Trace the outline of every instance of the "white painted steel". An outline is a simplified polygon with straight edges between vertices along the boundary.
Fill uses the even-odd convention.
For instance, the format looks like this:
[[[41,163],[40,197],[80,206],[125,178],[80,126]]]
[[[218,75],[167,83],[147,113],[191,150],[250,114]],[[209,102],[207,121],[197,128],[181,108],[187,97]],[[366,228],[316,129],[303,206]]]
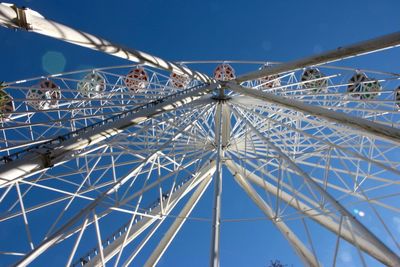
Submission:
[[[8,163],[0,167],[0,187],[9,182],[13,182],[17,179],[22,178],[34,172],[47,168],[56,164],[70,159],[74,152],[93,145],[118,134],[122,133],[124,129],[133,125],[138,124],[158,114],[173,110],[198,98],[212,87],[205,86],[188,93],[168,99],[148,108],[140,110],[123,118],[108,123],[93,129],[90,129],[86,132],[63,142],[59,145],[54,146],[50,148],[42,148],[30,151],[25,157]]]
[[[205,184],[209,184],[209,179],[215,171],[215,161],[212,162],[200,170],[197,175],[187,182],[172,195],[168,206],[164,209],[164,213],[161,213],[160,205],[150,213],[155,216],[152,218],[148,217],[143,220],[134,226],[129,233],[127,237],[125,237],[127,233],[122,235],[108,246],[104,249],[104,257],[106,262],[119,252],[120,246],[126,238],[125,246],[131,242],[137,237],[146,229],[162,217],[168,216],[170,213],[183,197],[184,197],[197,186],[204,189],[204,183],[201,183],[205,180],[207,181]],[[88,263],[87,266],[101,266],[101,259],[98,255]],[[199,192],[195,193],[198,194]]]
[[[340,227],[340,223],[336,222],[329,216],[321,213],[316,210],[318,203],[314,208],[304,203],[300,200],[293,201],[293,195],[285,192],[286,191],[280,191],[279,198],[286,202],[289,205],[303,213],[327,229],[333,232],[340,237],[351,243],[353,242],[353,236],[354,234],[361,249],[385,264],[390,264],[391,262],[385,253],[380,250],[358,233],[351,233],[349,229]],[[233,161],[226,161],[225,164],[234,176],[239,175],[267,191],[275,196],[277,192],[277,187],[253,173],[245,169]]]
[[[178,232],[183,225],[202,196],[209,185],[211,181],[212,173],[210,173],[209,176],[204,179],[198,186],[177,217],[164,235],[163,237],[157,245],[157,246],[149,257],[144,266],[149,267],[155,266],[159,261],[166,250],[171,243]]]
[[[210,266],[219,266],[220,250],[219,246],[221,217],[222,165],[226,165],[242,188],[263,212],[278,228],[306,265],[319,266],[319,260],[311,243],[311,252],[285,222],[274,216],[279,212],[279,200],[297,211],[298,215],[316,222],[337,236],[333,262],[336,263],[340,239],[344,239],[355,247],[360,255],[361,263],[365,261],[362,251],[388,266],[400,266],[400,258],[376,236],[349,213],[338,200],[329,194],[327,189],[334,189],[371,206],[383,228],[399,248],[396,238],[388,229],[388,224],[373,205],[395,212],[400,212],[395,204],[385,202],[379,198],[398,196],[397,192],[370,198],[361,188],[365,180],[381,182],[366,190],[386,189],[399,183],[379,171],[370,171],[371,164],[398,176],[398,162],[384,153],[394,151],[378,142],[385,141],[398,145],[400,138],[399,122],[394,119],[398,112],[395,99],[357,99],[347,92],[334,91],[310,93],[312,89],[304,88],[304,82],[296,80],[295,70],[397,46],[400,42],[400,33],[394,33],[361,43],[292,62],[272,65],[272,67],[240,76],[235,80],[220,85],[230,87],[229,97],[218,102],[215,107],[195,117],[191,115],[201,105],[211,103],[210,95],[200,97],[219,86],[207,75],[139,51],[124,48],[102,39],[46,19],[36,12],[0,3],[0,25],[15,29],[23,29],[103,52],[147,66],[175,72],[213,85],[203,87],[79,134],[56,145],[40,146],[50,139],[44,134],[36,141],[31,128],[29,142],[8,145],[0,152],[40,145],[19,159],[7,162],[0,169],[0,187],[5,187],[0,202],[7,197],[15,186],[19,198],[9,209],[12,213],[1,214],[0,222],[22,217],[30,249],[23,253],[9,252],[20,257],[19,266],[26,266],[51,247],[59,244],[74,234],[78,235],[68,259],[68,266],[72,262],[88,227],[95,227],[99,253],[87,262],[87,266],[103,266],[117,255],[116,265],[125,249],[149,227],[156,224],[123,264],[129,264],[181,199],[197,186],[194,193],[154,250],[147,263],[148,267],[155,265],[168,247],[210,183],[212,174],[215,182],[212,228]],[[38,182],[49,167],[61,168],[72,158],[86,162],[86,175],[76,191],[70,192],[65,189]],[[335,210],[325,209],[310,196],[292,190],[291,185],[283,181],[280,173],[257,170],[279,185],[272,184],[243,166],[258,169],[257,163],[266,164],[281,172],[283,163],[288,165],[286,172],[303,178],[306,185],[322,195],[322,204],[326,200]],[[37,245],[32,241],[28,216],[32,212],[61,203],[66,200],[68,203],[47,232],[46,237]],[[113,212],[128,213],[132,218],[129,230],[108,245],[102,246],[101,221]],[[211,155],[215,156],[209,165],[196,171],[192,178],[164,201],[161,188],[162,182],[189,171],[187,167]],[[174,89],[168,83],[160,84],[160,77],[153,73],[148,84],[155,85],[137,93],[135,105],[151,101]],[[158,185],[160,194],[160,204],[147,213],[126,207],[129,202],[142,197]],[[142,174],[149,178],[155,169],[169,171],[164,176],[130,195],[129,189],[118,190]],[[43,203],[28,207],[26,198],[31,188],[51,191],[63,196]],[[26,125],[9,125],[2,129],[4,139],[10,131],[42,124],[30,119],[33,114],[48,114],[43,110],[18,111],[13,114],[14,118],[27,118]],[[69,206],[76,199],[91,202],[54,231]],[[256,79],[280,73],[286,73],[279,77],[291,79],[289,83],[266,89]],[[91,98],[83,97],[78,100],[70,96],[67,101],[51,112],[88,110],[92,108],[72,106],[70,104],[90,102]],[[328,180],[331,173],[355,177],[354,188],[338,185]],[[100,108],[125,108],[126,100],[96,107],[99,112],[82,116],[85,121],[104,116]],[[258,186],[277,199],[276,207],[269,205],[249,182]],[[103,156],[112,158],[110,166],[100,166],[106,170],[98,177],[91,176]],[[61,179],[68,182],[68,177],[85,171],[80,167],[74,172],[61,173],[56,177],[46,173],[43,179]],[[138,158],[122,164],[117,160],[121,154],[115,147],[122,149]],[[99,213],[93,212],[102,201],[113,196],[114,205]],[[311,177],[300,165],[324,171],[324,177]],[[356,167],[341,169],[330,164],[330,160],[341,160]],[[136,166],[127,175],[119,177],[115,171],[128,165]],[[78,129],[72,119],[65,119],[60,116],[50,123],[71,122],[70,130]],[[188,116],[190,123],[176,118],[176,110],[183,107],[187,109],[180,116]],[[363,136],[355,152],[346,141]],[[398,74],[375,72],[389,77],[378,81],[397,80]],[[112,169],[112,181],[102,183],[103,174]],[[318,140],[312,151],[307,150],[307,138]],[[246,106],[247,113],[231,115],[233,109]],[[143,123],[142,129],[132,134],[127,129]],[[327,87],[347,88],[347,80]],[[327,158],[325,164],[311,161],[310,157]],[[323,78],[331,81],[340,77],[341,73],[335,73]],[[81,191],[89,176],[94,185]],[[246,127],[262,141],[246,140],[251,134]],[[131,147],[145,143],[140,154]],[[368,110],[368,104],[380,104],[378,109]],[[144,216],[139,223],[132,225],[135,216]],[[383,90],[378,93],[394,96],[390,90]],[[335,133],[325,134],[323,129],[335,129]],[[270,163],[272,157],[280,157],[279,162]],[[327,148],[337,153],[322,154]],[[363,170],[361,162],[368,164],[368,170]],[[313,138],[310,129],[320,134]],[[346,113],[358,112],[359,118]],[[29,80],[10,83],[15,86]],[[272,134],[279,146],[269,139]],[[302,127],[301,122],[310,123],[308,127]],[[184,133],[185,140],[176,142]],[[304,225],[309,242],[309,229]],[[156,115],[165,116],[157,122]],[[21,211],[13,210],[19,203]],[[335,68],[339,70],[354,71],[353,69]],[[152,134],[146,127],[156,129]],[[233,162],[234,157],[244,165]],[[40,178],[23,179],[35,175]],[[22,184],[29,188],[21,191]],[[90,194],[99,191],[95,198]],[[106,86],[118,87],[117,83]],[[258,65],[266,62],[251,62]],[[107,96],[98,100],[107,101]],[[311,125],[314,118],[318,123]],[[94,149],[89,146],[100,145]],[[346,105],[350,102],[358,105]],[[185,163],[187,157],[192,159]],[[19,99],[27,103],[27,99]]]
[[[351,57],[358,56],[381,50],[395,47],[400,45],[400,32],[396,32],[391,34],[386,35],[352,45],[337,48],[336,50],[329,51],[313,56],[274,66],[239,76],[236,80],[239,83],[244,81],[257,79],[271,75],[287,72],[306,67],[319,65],[328,63]]]
[[[282,234],[294,248],[296,252],[302,260],[305,265],[315,267],[321,266],[315,257],[297,236],[285,223],[274,216],[274,213],[271,208],[244,177],[241,173],[235,172],[231,172],[236,181],[254,202],[271,221],[279,230]]]
[[[263,92],[261,91],[243,87],[230,81],[229,86],[235,92],[257,98],[271,103],[280,105],[310,115],[325,119],[329,121],[343,125],[355,131],[360,135],[367,135],[371,137],[378,137],[392,142],[400,145],[400,129],[388,126],[361,118],[349,116],[350,115],[315,106],[311,106],[296,100],[287,98],[270,93]]]
[[[213,81],[208,76],[199,72],[190,70],[186,67],[177,64],[146,53],[114,44],[106,40],[88,33],[75,29],[47,19],[42,16],[37,12],[29,9],[22,9],[2,3],[0,5],[0,25],[10,28],[17,29],[22,29],[47,36],[67,42],[84,47],[99,51],[118,57],[152,67],[187,75],[192,78],[205,82]]]
[[[215,267],[220,267],[220,236],[221,214],[221,208],[222,186],[222,159],[223,155],[222,144],[222,128],[223,123],[222,108],[222,104],[218,102],[215,116],[216,116],[214,128],[215,128],[216,163],[216,171],[214,177],[214,186],[213,205],[212,228],[210,252],[210,266]]]
[[[242,117],[246,124],[252,131],[261,140],[278,154],[288,165],[292,169],[302,177],[306,183],[310,185],[330,202],[330,203],[342,216],[347,218],[358,231],[364,236],[366,240],[371,243],[384,254],[386,255],[390,266],[400,265],[400,257],[395,253],[388,247],[376,236],[353,216],[348,210],[341,205],[339,201],[335,199],[325,190],[317,183],[304,171],[287,155],[280,150],[276,145],[258,131],[255,126],[248,122],[247,119]],[[238,113],[234,111],[237,116],[241,117]]]

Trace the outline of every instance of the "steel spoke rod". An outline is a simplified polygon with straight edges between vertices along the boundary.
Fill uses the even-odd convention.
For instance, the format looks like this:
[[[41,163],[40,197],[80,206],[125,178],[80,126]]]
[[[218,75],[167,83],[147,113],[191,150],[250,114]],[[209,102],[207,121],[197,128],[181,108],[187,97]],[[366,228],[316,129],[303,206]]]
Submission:
[[[313,56],[308,57],[301,59],[267,68],[239,76],[235,81],[240,82],[257,79],[267,76],[300,69],[305,67],[319,65],[328,63],[351,57],[357,56],[395,47],[400,45],[400,32],[397,32],[351,45],[342,47]]]
[[[322,118],[335,123],[339,123],[346,126],[361,135],[367,135],[375,138],[377,137],[400,145],[400,129],[395,128],[361,118],[351,116],[347,114],[319,107],[320,106],[312,106],[294,99],[287,98],[270,93],[266,93],[261,91],[248,88],[238,85],[233,82],[229,82],[229,88],[235,92],[253,97],[271,103],[276,104],[295,110],[314,116]]]
[[[206,85],[195,88],[188,89],[177,94],[168,96],[132,110],[132,112],[124,113],[111,118],[101,124],[90,126],[83,130],[77,130],[81,132],[71,133],[63,138],[67,140],[56,140],[55,145],[42,144],[39,148],[30,150],[20,158],[6,163],[0,167],[0,187],[38,171],[48,168],[56,164],[69,160],[75,152],[86,148],[118,134],[128,127],[138,124],[158,114],[174,110],[181,106],[189,103],[198,98],[211,87]]]
[[[296,172],[297,172],[299,176],[303,177],[304,181],[309,184],[318,192],[343,216],[348,218],[351,222],[367,240],[383,253],[387,258],[387,262],[385,264],[389,262],[391,266],[395,266],[400,265],[400,257],[397,255],[388,247],[376,236],[360,222],[338,201],[332,196],[323,188],[317,183],[301,168],[287,155],[278,147],[271,141],[266,137],[261,134],[247,119],[240,115],[237,111],[233,109],[234,113],[239,117],[241,117],[244,123],[249,126],[254,134],[262,141],[277,153],[288,165],[291,168]]]
[[[19,8],[12,4],[0,3],[0,25],[12,29],[21,29],[40,34],[77,45],[95,50],[155,68],[162,69],[180,74],[184,74],[192,78],[205,82],[209,82],[213,80],[206,75],[183,66],[140,51],[124,47],[110,42],[101,38],[47,19],[37,12],[26,8]]]

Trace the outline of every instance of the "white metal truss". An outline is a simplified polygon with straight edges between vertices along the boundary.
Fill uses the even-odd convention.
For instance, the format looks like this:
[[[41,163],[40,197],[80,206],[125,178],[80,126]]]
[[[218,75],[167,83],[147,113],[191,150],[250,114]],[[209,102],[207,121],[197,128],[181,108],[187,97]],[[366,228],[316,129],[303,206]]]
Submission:
[[[361,265],[375,265],[379,262],[389,266],[400,266],[400,243],[396,226],[391,220],[400,217],[399,192],[400,91],[396,89],[400,75],[396,73],[330,66],[326,63],[399,46],[400,34],[394,33],[354,45],[287,63],[260,62],[170,62],[140,51],[124,48],[97,37],[46,19],[37,12],[7,4],[0,4],[0,25],[35,32],[133,61],[137,64],[58,74],[1,84],[2,108],[0,115],[0,228],[9,230],[18,239],[0,243],[0,261],[25,266],[31,263],[39,263],[58,249],[61,263],[67,266],[128,266],[145,257],[144,266],[153,266],[158,263],[179,233],[196,216],[194,208],[211,184],[213,188],[212,218],[197,218],[208,224],[211,231],[209,266],[219,266],[223,251],[224,239],[220,229],[231,221],[240,221],[241,227],[254,218],[224,218],[221,197],[229,194],[222,182],[233,178],[265,216],[266,224],[276,227],[306,266],[336,265],[345,240]],[[199,64],[225,64],[223,69],[245,65],[254,67],[255,71],[235,78],[219,81],[209,75],[192,70]],[[140,74],[141,79],[131,81],[132,71]],[[225,165],[234,177],[222,171]],[[368,209],[369,220],[361,220]],[[177,83],[176,74],[185,76]],[[163,226],[167,231],[160,237]],[[150,255],[144,254],[149,246]]]

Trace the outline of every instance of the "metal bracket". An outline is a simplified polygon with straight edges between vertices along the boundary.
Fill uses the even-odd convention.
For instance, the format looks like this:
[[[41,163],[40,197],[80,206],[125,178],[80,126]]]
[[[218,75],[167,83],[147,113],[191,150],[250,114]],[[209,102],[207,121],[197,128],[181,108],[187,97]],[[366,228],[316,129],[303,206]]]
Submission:
[[[17,17],[14,19],[13,20],[14,24],[19,28],[22,28],[28,31],[32,29],[31,25],[27,22],[26,15],[25,13],[27,9],[25,7],[19,8],[15,5],[11,5],[13,6],[9,6],[16,12]]]

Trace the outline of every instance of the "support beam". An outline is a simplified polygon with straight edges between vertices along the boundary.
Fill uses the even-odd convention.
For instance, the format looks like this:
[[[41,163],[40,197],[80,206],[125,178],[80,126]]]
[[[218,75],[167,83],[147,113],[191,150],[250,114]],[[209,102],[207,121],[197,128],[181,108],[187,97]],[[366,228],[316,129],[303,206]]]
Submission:
[[[103,192],[94,200],[88,205],[81,210],[70,219],[64,224],[55,231],[51,236],[46,239],[38,246],[23,258],[18,264],[20,266],[25,266],[32,262],[35,258],[39,256],[43,253],[49,248],[56,244],[60,240],[62,240],[70,228],[81,220],[81,218],[86,216],[93,210],[109,195],[113,193],[117,190],[124,184],[132,178],[139,174],[141,170],[147,163],[151,161],[158,156],[159,151],[163,150],[182,135],[182,132],[187,131],[191,127],[193,123],[181,129],[173,137],[154,150],[153,152],[148,154],[146,158],[144,158],[142,162],[136,166],[125,176],[119,179],[111,186],[107,190]]]
[[[213,87],[206,85],[197,87],[191,88],[144,105],[106,120],[103,124],[98,124],[94,127],[89,126],[75,134],[71,134],[71,138],[64,141],[60,141],[56,140],[55,144],[43,144],[38,148],[25,153],[23,157],[7,163],[0,167],[0,188],[19,179],[41,170],[48,168],[52,166],[69,160],[74,153],[93,145],[118,134],[128,127],[138,124],[148,119],[161,113],[171,111],[196,99]]]
[[[137,50],[126,48],[90,34],[61,24],[47,19],[37,12],[26,8],[19,8],[14,5],[4,3],[0,3],[0,25],[12,29],[20,29],[40,34],[77,45],[99,51],[104,53],[152,67],[165,70],[179,74],[185,74],[191,78],[199,80],[203,82],[210,82],[214,80],[206,75],[175,63],[167,61],[155,56]]]
[[[180,229],[187,219],[207,188],[211,181],[211,175],[202,181],[194,192],[173,223],[167,231],[161,240],[144,265],[146,267],[151,267],[156,266],[158,262]]]
[[[243,87],[232,82],[228,82],[230,89],[238,93],[250,96],[273,104],[277,104],[282,106],[330,121],[336,123],[349,127],[349,129],[363,136],[366,135],[373,138],[377,138],[378,137],[396,144],[400,144],[400,129],[394,128],[361,118],[350,116],[350,115],[323,108],[306,104],[297,100],[287,98],[270,93],[263,92],[261,91]]]
[[[105,263],[107,262],[114,256],[118,253],[125,239],[124,245],[126,246],[129,244],[144,231],[153,224],[156,220],[162,216],[168,216],[173,209],[188,193],[205,180],[210,180],[216,169],[215,161],[212,161],[197,172],[197,175],[190,180],[185,183],[176,191],[172,194],[168,203],[168,206],[164,207],[164,214],[161,213],[161,207],[160,205],[154,208],[149,214],[154,216],[152,217],[146,217],[134,225],[132,227],[130,233],[125,233],[120,236],[103,250]],[[100,266],[101,262],[101,258],[99,254],[88,262],[85,266],[89,267],[94,266]]]
[[[321,207],[307,205],[299,199],[293,200],[294,196],[281,189],[279,193],[279,198],[299,212],[307,216],[323,227],[350,243],[354,242],[353,235],[355,236],[361,250],[367,253],[379,261],[387,264],[391,261],[384,253],[374,246],[358,233],[356,232],[351,233],[349,229],[345,228],[328,216],[318,211]],[[225,164],[230,171],[235,175],[240,174],[245,179],[258,186],[274,196],[278,192],[277,187],[252,172],[247,170],[243,167],[232,161],[226,161]]]
[[[373,164],[391,172],[397,175],[400,175],[400,170],[382,163],[382,162],[366,157],[352,150],[337,144],[330,142],[324,138],[320,137],[297,128],[281,122],[272,118],[268,116],[261,115],[260,113],[254,111],[252,105],[265,105],[265,103],[261,100],[246,96],[241,97],[232,97],[231,103],[240,105],[239,106],[243,109],[255,116],[262,119],[263,122],[272,122],[273,124],[281,126],[288,129],[296,132],[307,137],[318,141],[319,142],[324,143],[328,146],[336,149],[353,156],[359,159]],[[264,112],[268,114],[268,111]],[[263,130],[260,129],[262,133]],[[250,109],[247,107],[251,107]]]
[[[219,248],[220,238],[221,208],[222,182],[222,163],[221,161],[223,156],[222,143],[222,126],[223,122],[222,109],[222,103],[217,103],[215,118],[215,143],[217,151],[216,154],[216,172],[214,176],[214,193],[213,204],[212,231],[211,241],[210,264],[211,267],[219,267],[220,252]]]
[[[295,70],[310,66],[325,64],[343,59],[361,55],[371,53],[377,51],[395,47],[400,45],[400,32],[397,32],[390,34],[348,46],[340,47],[334,50],[329,51],[313,56],[274,66],[239,76],[236,80],[239,83],[249,80],[253,80],[272,75]]]
[[[303,170],[287,155],[278,147],[266,137],[261,134],[247,119],[239,114],[236,110],[232,109],[238,117],[242,118],[243,122],[250,128],[255,135],[269,147],[275,151],[286,163],[287,165],[301,177],[303,178],[304,182],[309,184],[311,186],[333,206],[343,217],[347,217],[352,224],[365,238],[369,242],[387,256],[388,261],[382,263],[389,265],[390,266],[400,266],[400,257],[397,255],[388,247],[376,236],[371,232],[360,222],[345,208],[333,197],[323,188],[316,182]]]
[[[274,213],[270,206],[265,202],[257,192],[251,185],[240,173],[231,171],[233,176],[235,180],[261,210],[271,221],[279,230],[292,246],[305,264],[307,266],[317,267],[320,266],[319,262],[314,256],[296,235],[282,220],[278,220],[274,217]]]

